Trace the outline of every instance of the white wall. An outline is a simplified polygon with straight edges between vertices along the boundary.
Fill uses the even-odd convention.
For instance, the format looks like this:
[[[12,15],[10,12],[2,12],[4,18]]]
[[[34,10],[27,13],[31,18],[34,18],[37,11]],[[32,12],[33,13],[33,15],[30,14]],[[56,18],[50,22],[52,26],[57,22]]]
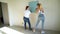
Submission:
[[[28,3],[26,0],[17,0],[19,1],[15,0],[0,0],[0,2],[8,3],[8,11],[9,15],[8,13],[9,17],[9,20],[10,26],[14,25],[18,25],[22,26],[23,24],[22,25],[23,19],[23,13],[25,10],[25,6],[29,4]]]
[[[44,8],[46,12],[45,11],[46,18],[45,25],[45,29],[58,30],[59,30],[60,26],[59,27],[60,21],[59,20],[60,16],[59,18],[59,11],[60,13],[59,8],[59,4],[57,0],[40,0],[41,4],[42,3]]]
[[[8,0],[0,0],[0,2],[3,2],[8,3]]]
[[[45,21],[45,29],[58,30],[59,30],[59,26],[60,28],[59,23],[60,25],[59,20],[59,8],[58,10],[59,7],[58,0],[40,0],[40,4],[41,2],[45,10],[45,18],[46,16]]]
[[[52,30],[60,30],[60,25],[59,27],[60,23],[60,16],[59,18],[60,14],[59,3],[59,1],[57,0],[39,0],[39,3],[42,3],[42,5],[45,11],[45,29]],[[32,26],[35,26],[32,24],[36,23],[33,21],[36,21],[36,16],[35,13],[33,17],[33,15],[31,15],[32,17],[31,18]],[[40,26],[38,26],[40,30],[41,26],[41,23],[39,24]],[[32,1],[33,0],[31,0],[31,1]]]
[[[28,5],[27,1],[23,0],[20,1],[20,0],[17,1],[17,0],[13,1],[12,0],[9,4],[9,16],[10,22],[10,26],[15,25],[23,26],[22,21],[23,23],[23,14],[25,10],[25,6]]]
[[[59,0],[59,21],[60,21],[60,0]],[[59,22],[60,23],[60,22]],[[60,25],[59,26],[60,26]]]
[[[58,0],[40,0],[40,4],[41,2],[43,6],[45,11],[45,18],[46,16],[45,21],[45,29],[54,30],[60,30],[60,25],[59,27],[60,23],[59,19],[60,21],[59,17],[60,19],[59,14],[59,8],[58,10],[59,6]],[[3,0],[0,0],[0,1],[5,2],[9,3],[8,4],[8,8],[9,18],[10,26],[16,25],[21,26],[23,26],[22,21],[23,23],[23,16],[24,14],[23,13],[26,5],[28,5],[28,1],[29,2],[33,0],[9,0],[11,1],[5,0],[7,1]],[[30,17],[32,18],[30,18],[32,26],[33,28],[35,23],[36,17],[37,17],[35,13],[33,13]],[[38,27],[42,28],[40,26],[42,25],[38,26]],[[40,22],[40,24],[41,24],[41,23]]]

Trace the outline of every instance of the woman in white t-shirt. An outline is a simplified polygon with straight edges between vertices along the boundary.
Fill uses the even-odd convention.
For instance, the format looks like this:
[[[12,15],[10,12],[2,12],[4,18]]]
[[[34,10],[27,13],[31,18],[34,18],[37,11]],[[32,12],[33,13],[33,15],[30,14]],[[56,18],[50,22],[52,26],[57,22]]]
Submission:
[[[45,19],[44,12],[43,8],[42,8],[40,3],[38,3],[37,6],[36,11],[38,14],[38,18],[35,28],[37,28],[40,22],[41,20],[42,22],[42,29],[41,33],[44,33],[44,23]],[[35,32],[35,29],[32,31]]]
[[[31,13],[29,9],[29,6],[26,6],[23,19],[24,19],[24,26],[26,30],[26,24],[27,22],[29,26],[29,30],[31,30],[31,26],[29,18],[29,16]]]

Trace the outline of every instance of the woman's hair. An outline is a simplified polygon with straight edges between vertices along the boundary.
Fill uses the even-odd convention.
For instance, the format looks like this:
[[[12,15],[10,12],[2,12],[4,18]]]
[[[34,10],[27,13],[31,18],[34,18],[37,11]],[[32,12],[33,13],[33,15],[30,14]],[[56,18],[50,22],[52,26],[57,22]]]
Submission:
[[[27,10],[29,7],[30,6],[26,6],[25,10]]]
[[[38,5],[40,8],[41,4],[42,3],[37,3],[37,7]]]

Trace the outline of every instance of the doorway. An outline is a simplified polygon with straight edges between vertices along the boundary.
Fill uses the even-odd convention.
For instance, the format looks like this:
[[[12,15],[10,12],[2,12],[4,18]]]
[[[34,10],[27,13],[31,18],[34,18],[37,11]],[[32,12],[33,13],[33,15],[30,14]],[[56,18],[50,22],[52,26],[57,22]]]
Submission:
[[[9,24],[9,20],[8,11],[8,7],[7,3],[1,2],[0,3],[0,24]]]
[[[2,6],[0,1],[0,24],[4,24],[3,16],[2,11]]]

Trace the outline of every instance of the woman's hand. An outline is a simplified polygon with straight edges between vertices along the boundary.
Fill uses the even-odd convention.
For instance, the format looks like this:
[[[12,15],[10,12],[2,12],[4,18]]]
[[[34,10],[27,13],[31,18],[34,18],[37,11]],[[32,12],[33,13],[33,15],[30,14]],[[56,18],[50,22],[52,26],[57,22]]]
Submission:
[[[44,14],[44,9],[42,8],[41,9],[41,10]]]

